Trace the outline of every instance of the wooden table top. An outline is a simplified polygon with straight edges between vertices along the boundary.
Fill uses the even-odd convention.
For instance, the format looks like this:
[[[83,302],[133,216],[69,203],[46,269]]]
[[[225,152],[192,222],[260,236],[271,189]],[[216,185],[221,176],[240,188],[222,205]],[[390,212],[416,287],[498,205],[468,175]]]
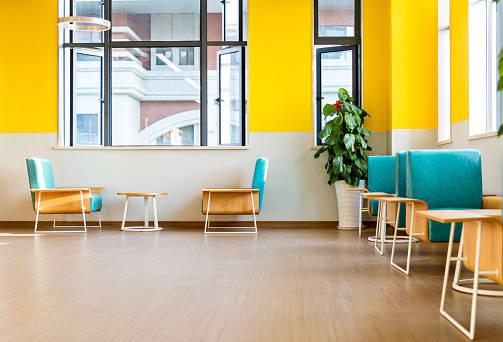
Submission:
[[[398,197],[382,197],[375,200],[377,200],[390,203],[404,203],[419,202],[423,202],[420,200],[410,198]]]
[[[163,195],[167,195],[167,193],[156,193],[152,192],[144,193],[130,192],[127,192],[123,193],[117,193],[117,195],[135,196],[152,196]]]
[[[482,221],[492,219],[490,216],[474,213],[468,211],[460,210],[430,210],[426,211],[417,211],[417,214],[441,223],[467,222],[478,221]]]
[[[463,210],[463,211],[471,213],[476,214],[487,216],[497,219],[501,219],[502,210],[500,209],[474,209],[470,210]]]
[[[365,198],[370,199],[374,199],[384,197],[395,197],[395,194],[390,194],[382,192],[369,192],[367,193],[362,193],[362,197]]]

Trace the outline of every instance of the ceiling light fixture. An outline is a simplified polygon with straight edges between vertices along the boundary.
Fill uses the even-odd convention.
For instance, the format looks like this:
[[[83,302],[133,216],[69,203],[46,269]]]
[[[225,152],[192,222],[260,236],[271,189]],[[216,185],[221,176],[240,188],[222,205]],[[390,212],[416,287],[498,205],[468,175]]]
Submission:
[[[58,19],[58,26],[65,29],[83,31],[105,31],[110,29],[111,25],[110,21],[103,19],[94,17],[78,16],[69,16],[67,17],[62,17]]]

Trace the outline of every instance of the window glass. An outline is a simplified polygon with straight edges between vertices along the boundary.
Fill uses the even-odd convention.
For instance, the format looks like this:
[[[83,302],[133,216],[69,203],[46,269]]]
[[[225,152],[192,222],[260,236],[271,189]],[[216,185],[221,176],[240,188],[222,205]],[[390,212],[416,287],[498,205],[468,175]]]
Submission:
[[[222,50],[219,55],[219,97],[218,101],[220,106],[219,123],[220,130],[219,137],[219,143],[223,145],[241,145],[241,132],[242,126],[241,113],[243,109],[242,102],[241,79],[242,75],[241,71],[242,55],[240,48]]]
[[[156,56],[152,64],[150,58],[141,61],[136,58],[131,58],[131,49],[122,49],[116,48],[112,50],[112,145],[187,145],[191,146],[200,144],[200,78],[199,57],[193,58],[201,53],[199,48],[176,48],[165,49],[151,48],[147,56]],[[191,58],[192,65],[188,64]]]
[[[318,37],[355,37],[355,0],[318,0]]]
[[[98,18],[103,18],[103,7],[102,0],[73,0],[72,7],[72,16],[80,16]],[[79,43],[98,43],[102,42],[102,31],[76,31],[72,30],[71,32],[74,42]]]
[[[184,41],[199,40],[200,36],[200,5],[199,0],[169,1],[150,0],[142,1],[112,1],[112,41]]]
[[[73,101],[75,114],[73,118],[74,136],[73,145],[100,145],[101,135],[102,93],[102,57],[85,53],[75,52],[74,89]]]
[[[451,99],[450,90],[450,25],[449,0],[439,0],[438,3],[438,120],[437,141],[441,142],[451,139],[451,108],[450,103]]]
[[[318,82],[317,87],[318,115],[317,121],[319,121],[318,130],[322,129],[329,118],[325,117],[322,113],[322,109],[325,104],[333,104],[339,100],[338,95],[339,88],[345,88],[352,97],[358,97],[354,93],[354,62],[353,49],[350,47],[329,47],[327,48],[321,48],[317,49],[317,72]]]
[[[501,42],[502,38],[501,20],[502,12],[502,2],[495,3],[491,0],[469,0],[468,4],[469,16],[469,110],[469,135],[473,135],[482,134],[487,132],[496,131],[498,126],[501,122],[501,105],[502,93],[497,91],[498,71],[497,56],[502,46]]]

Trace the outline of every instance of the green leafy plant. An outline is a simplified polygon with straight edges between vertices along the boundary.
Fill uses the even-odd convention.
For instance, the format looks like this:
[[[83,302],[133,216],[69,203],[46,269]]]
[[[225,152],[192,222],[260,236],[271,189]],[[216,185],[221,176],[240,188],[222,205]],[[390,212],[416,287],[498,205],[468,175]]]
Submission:
[[[325,150],[328,154],[328,160],[325,166],[329,178],[328,185],[340,180],[345,180],[347,184],[357,186],[361,179],[367,180],[368,169],[366,164],[367,160],[366,151],[372,150],[368,143],[366,137],[371,135],[372,132],[362,127],[364,120],[369,114],[361,108],[354,104],[354,98],[349,95],[346,89],[340,88],[338,92],[339,101],[334,104],[326,104],[323,109],[323,115],[329,119],[318,135],[323,142],[323,146],[315,153],[314,158],[317,159]]]
[[[501,49],[497,57],[498,59],[498,73],[499,79],[497,85],[497,91],[499,91],[503,90],[503,49]],[[498,133],[498,137],[503,134],[503,123],[502,123],[499,128]],[[500,0],[492,0],[496,3],[500,2],[498,1]]]

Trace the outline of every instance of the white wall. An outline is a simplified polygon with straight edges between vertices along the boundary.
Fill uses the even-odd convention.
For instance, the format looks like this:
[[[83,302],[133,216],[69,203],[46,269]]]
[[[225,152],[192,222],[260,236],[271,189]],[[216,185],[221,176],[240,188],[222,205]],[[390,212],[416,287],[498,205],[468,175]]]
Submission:
[[[483,179],[483,192],[489,194],[503,195],[503,185],[502,181],[503,177],[503,136],[498,138],[497,136],[487,137],[482,139],[468,140],[468,120],[466,120],[452,125],[452,137],[453,143],[440,146],[438,148],[451,149],[476,149],[481,151],[481,155]]]
[[[53,164],[56,186],[105,186],[102,219],[106,221],[118,221],[122,220],[124,198],[115,194],[119,192],[135,191],[144,192],[168,192],[168,196],[160,197],[158,201],[159,220],[172,221],[202,221],[204,217],[201,213],[201,189],[209,187],[251,187],[255,161],[259,156],[267,157],[270,161],[262,212],[257,219],[265,221],[336,221],[338,216],[335,192],[333,187],[328,186],[324,166],[326,157],[315,160],[312,145],[312,133],[250,133],[250,149],[243,150],[53,150],[57,143],[57,133],[6,133],[0,135],[0,151],[3,160],[0,166],[0,221],[33,220],[35,216],[32,208],[25,159],[29,157],[49,158]],[[136,199],[128,210],[128,218],[142,220],[143,214],[143,199]],[[42,219],[51,220],[53,215],[47,215]]]

